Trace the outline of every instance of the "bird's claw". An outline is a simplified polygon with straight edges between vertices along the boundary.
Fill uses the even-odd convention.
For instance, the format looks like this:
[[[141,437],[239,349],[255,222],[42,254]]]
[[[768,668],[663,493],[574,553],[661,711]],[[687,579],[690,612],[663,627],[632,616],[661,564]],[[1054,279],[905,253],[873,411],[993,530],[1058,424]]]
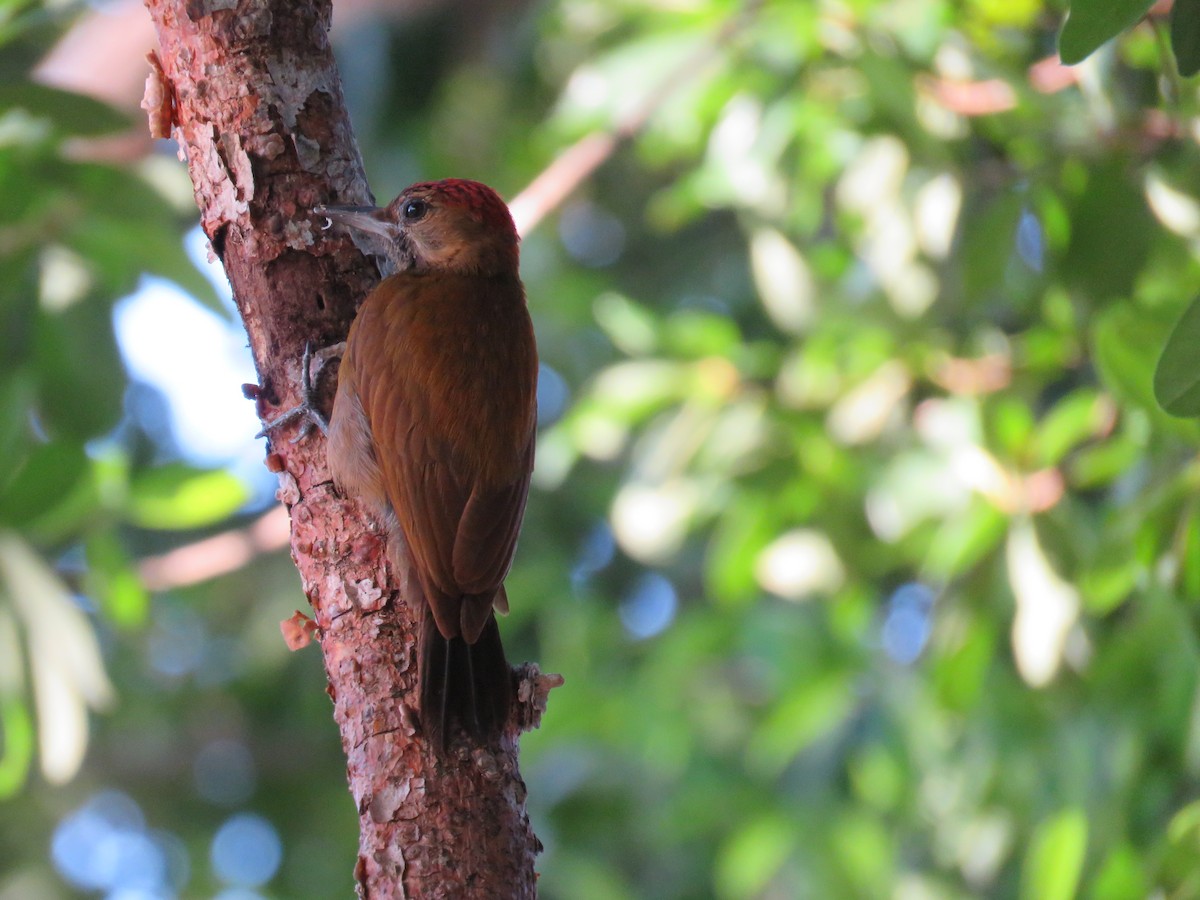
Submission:
[[[327,434],[328,426],[322,414],[307,402],[305,402],[288,410],[279,416],[263,424],[262,429],[254,436],[258,438],[265,437],[272,431],[298,418],[304,417],[306,419],[295,436],[290,439],[289,443],[296,444],[305,438],[312,430],[314,426],[318,427],[323,433]]]
[[[315,356],[318,363],[317,370],[318,375],[330,358],[340,354],[344,349],[344,343],[330,346],[314,354],[310,343],[306,343],[302,359],[300,384],[302,400],[300,404],[287,410],[272,420],[265,422],[255,437],[265,437],[272,431],[301,417],[305,419],[296,435],[291,438],[289,443],[296,444],[309,435],[315,426],[324,434],[328,435],[328,422],[325,415],[316,407],[314,381],[310,364]]]
[[[311,209],[312,213],[322,218],[324,222],[320,227],[320,231],[327,231],[334,225],[333,220],[328,214],[327,207],[323,204],[319,204]]]

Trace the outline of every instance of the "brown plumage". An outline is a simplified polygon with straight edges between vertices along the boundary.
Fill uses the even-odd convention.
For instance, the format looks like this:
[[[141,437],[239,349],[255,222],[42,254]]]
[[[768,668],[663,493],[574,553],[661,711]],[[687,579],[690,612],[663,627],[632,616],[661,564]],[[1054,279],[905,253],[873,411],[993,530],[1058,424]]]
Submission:
[[[384,280],[364,301],[349,332],[329,427],[328,463],[338,485],[367,502],[389,529],[394,548],[404,541],[424,600],[419,668],[422,728],[432,742],[444,749],[458,725],[479,740],[493,739],[507,719],[513,686],[492,609],[508,610],[503,583],[511,564],[524,511],[535,453],[537,356],[533,332],[518,271],[517,235],[506,206],[490,188],[476,182],[452,180],[412,185],[384,210],[322,208],[332,220],[374,235],[399,271]]]

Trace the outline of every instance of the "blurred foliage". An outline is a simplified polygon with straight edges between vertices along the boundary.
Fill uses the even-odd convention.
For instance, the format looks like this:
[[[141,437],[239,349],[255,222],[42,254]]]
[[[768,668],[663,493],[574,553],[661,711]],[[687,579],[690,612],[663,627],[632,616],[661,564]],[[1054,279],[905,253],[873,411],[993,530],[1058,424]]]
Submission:
[[[1172,17],[1141,21],[1148,0],[1075,0],[1070,10],[1029,0],[620,3],[558,0],[463,18],[459,6],[350,23],[340,36],[348,98],[378,197],[423,177],[476,176],[511,197],[577,139],[646,122],[524,245],[523,266],[545,366],[538,468],[503,628],[510,655],[565,674],[542,728],[522,741],[531,815],[545,847],[540,888],[545,898],[1200,896],[1200,512],[1196,422],[1200,401],[1192,355],[1200,345],[1200,222],[1197,70],[1197,4],[1177,2]],[[88,827],[158,854],[158,895],[210,896],[233,879],[218,862],[232,823],[270,822],[284,858],[264,897],[346,896],[357,835],[316,652],[287,654],[275,628],[302,600],[286,554],[268,555],[229,577],[150,594],[137,577],[141,561],[258,515],[234,475],[191,466],[136,403],[110,325],[114,303],[151,271],[222,309],[178,240],[194,217],[170,153],[119,166],[93,162],[78,140],[115,134],[132,120],[95,102],[30,83],[27,70],[70,20],[35,3],[0,3],[6,84],[0,91],[0,454],[0,643],[0,899],[115,889],[122,868],[79,869]]]

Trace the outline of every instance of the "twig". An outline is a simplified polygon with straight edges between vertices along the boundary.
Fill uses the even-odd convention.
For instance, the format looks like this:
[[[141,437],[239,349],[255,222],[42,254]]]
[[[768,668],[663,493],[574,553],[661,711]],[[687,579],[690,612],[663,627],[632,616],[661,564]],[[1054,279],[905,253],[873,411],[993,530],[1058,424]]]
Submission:
[[[248,526],[224,532],[177,548],[161,555],[144,558],[137,566],[143,584],[149,591],[160,591],[192,585],[238,570],[251,562],[260,554],[281,549],[288,545],[290,534],[288,512],[282,505],[274,507]]]

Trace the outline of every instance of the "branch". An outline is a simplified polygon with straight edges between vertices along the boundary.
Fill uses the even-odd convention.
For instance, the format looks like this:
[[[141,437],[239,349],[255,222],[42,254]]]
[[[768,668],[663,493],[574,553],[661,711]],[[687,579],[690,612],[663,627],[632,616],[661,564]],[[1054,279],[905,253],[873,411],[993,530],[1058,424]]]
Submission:
[[[158,127],[173,133],[186,156],[204,231],[225,265],[259,372],[258,414],[298,403],[298,362],[305,344],[324,345],[344,339],[357,302],[375,285],[379,272],[346,239],[322,233],[307,211],[320,202],[363,204],[371,200],[358,151],[352,136],[328,39],[330,0],[146,0],[159,36],[161,72],[152,72],[147,104]],[[335,717],[347,756],[350,788],[360,815],[360,848],[355,874],[362,897],[534,897],[534,858],[539,846],[524,811],[524,785],[517,770],[516,721],[506,733],[501,751],[438,760],[415,734],[411,712],[416,704],[416,624],[409,612],[406,582],[388,566],[383,536],[354,501],[336,494],[330,483],[322,440],[316,435],[295,445],[280,440],[267,462],[280,478],[278,495],[291,513],[291,550],[318,627]],[[535,707],[549,687],[527,669],[520,689]]]

